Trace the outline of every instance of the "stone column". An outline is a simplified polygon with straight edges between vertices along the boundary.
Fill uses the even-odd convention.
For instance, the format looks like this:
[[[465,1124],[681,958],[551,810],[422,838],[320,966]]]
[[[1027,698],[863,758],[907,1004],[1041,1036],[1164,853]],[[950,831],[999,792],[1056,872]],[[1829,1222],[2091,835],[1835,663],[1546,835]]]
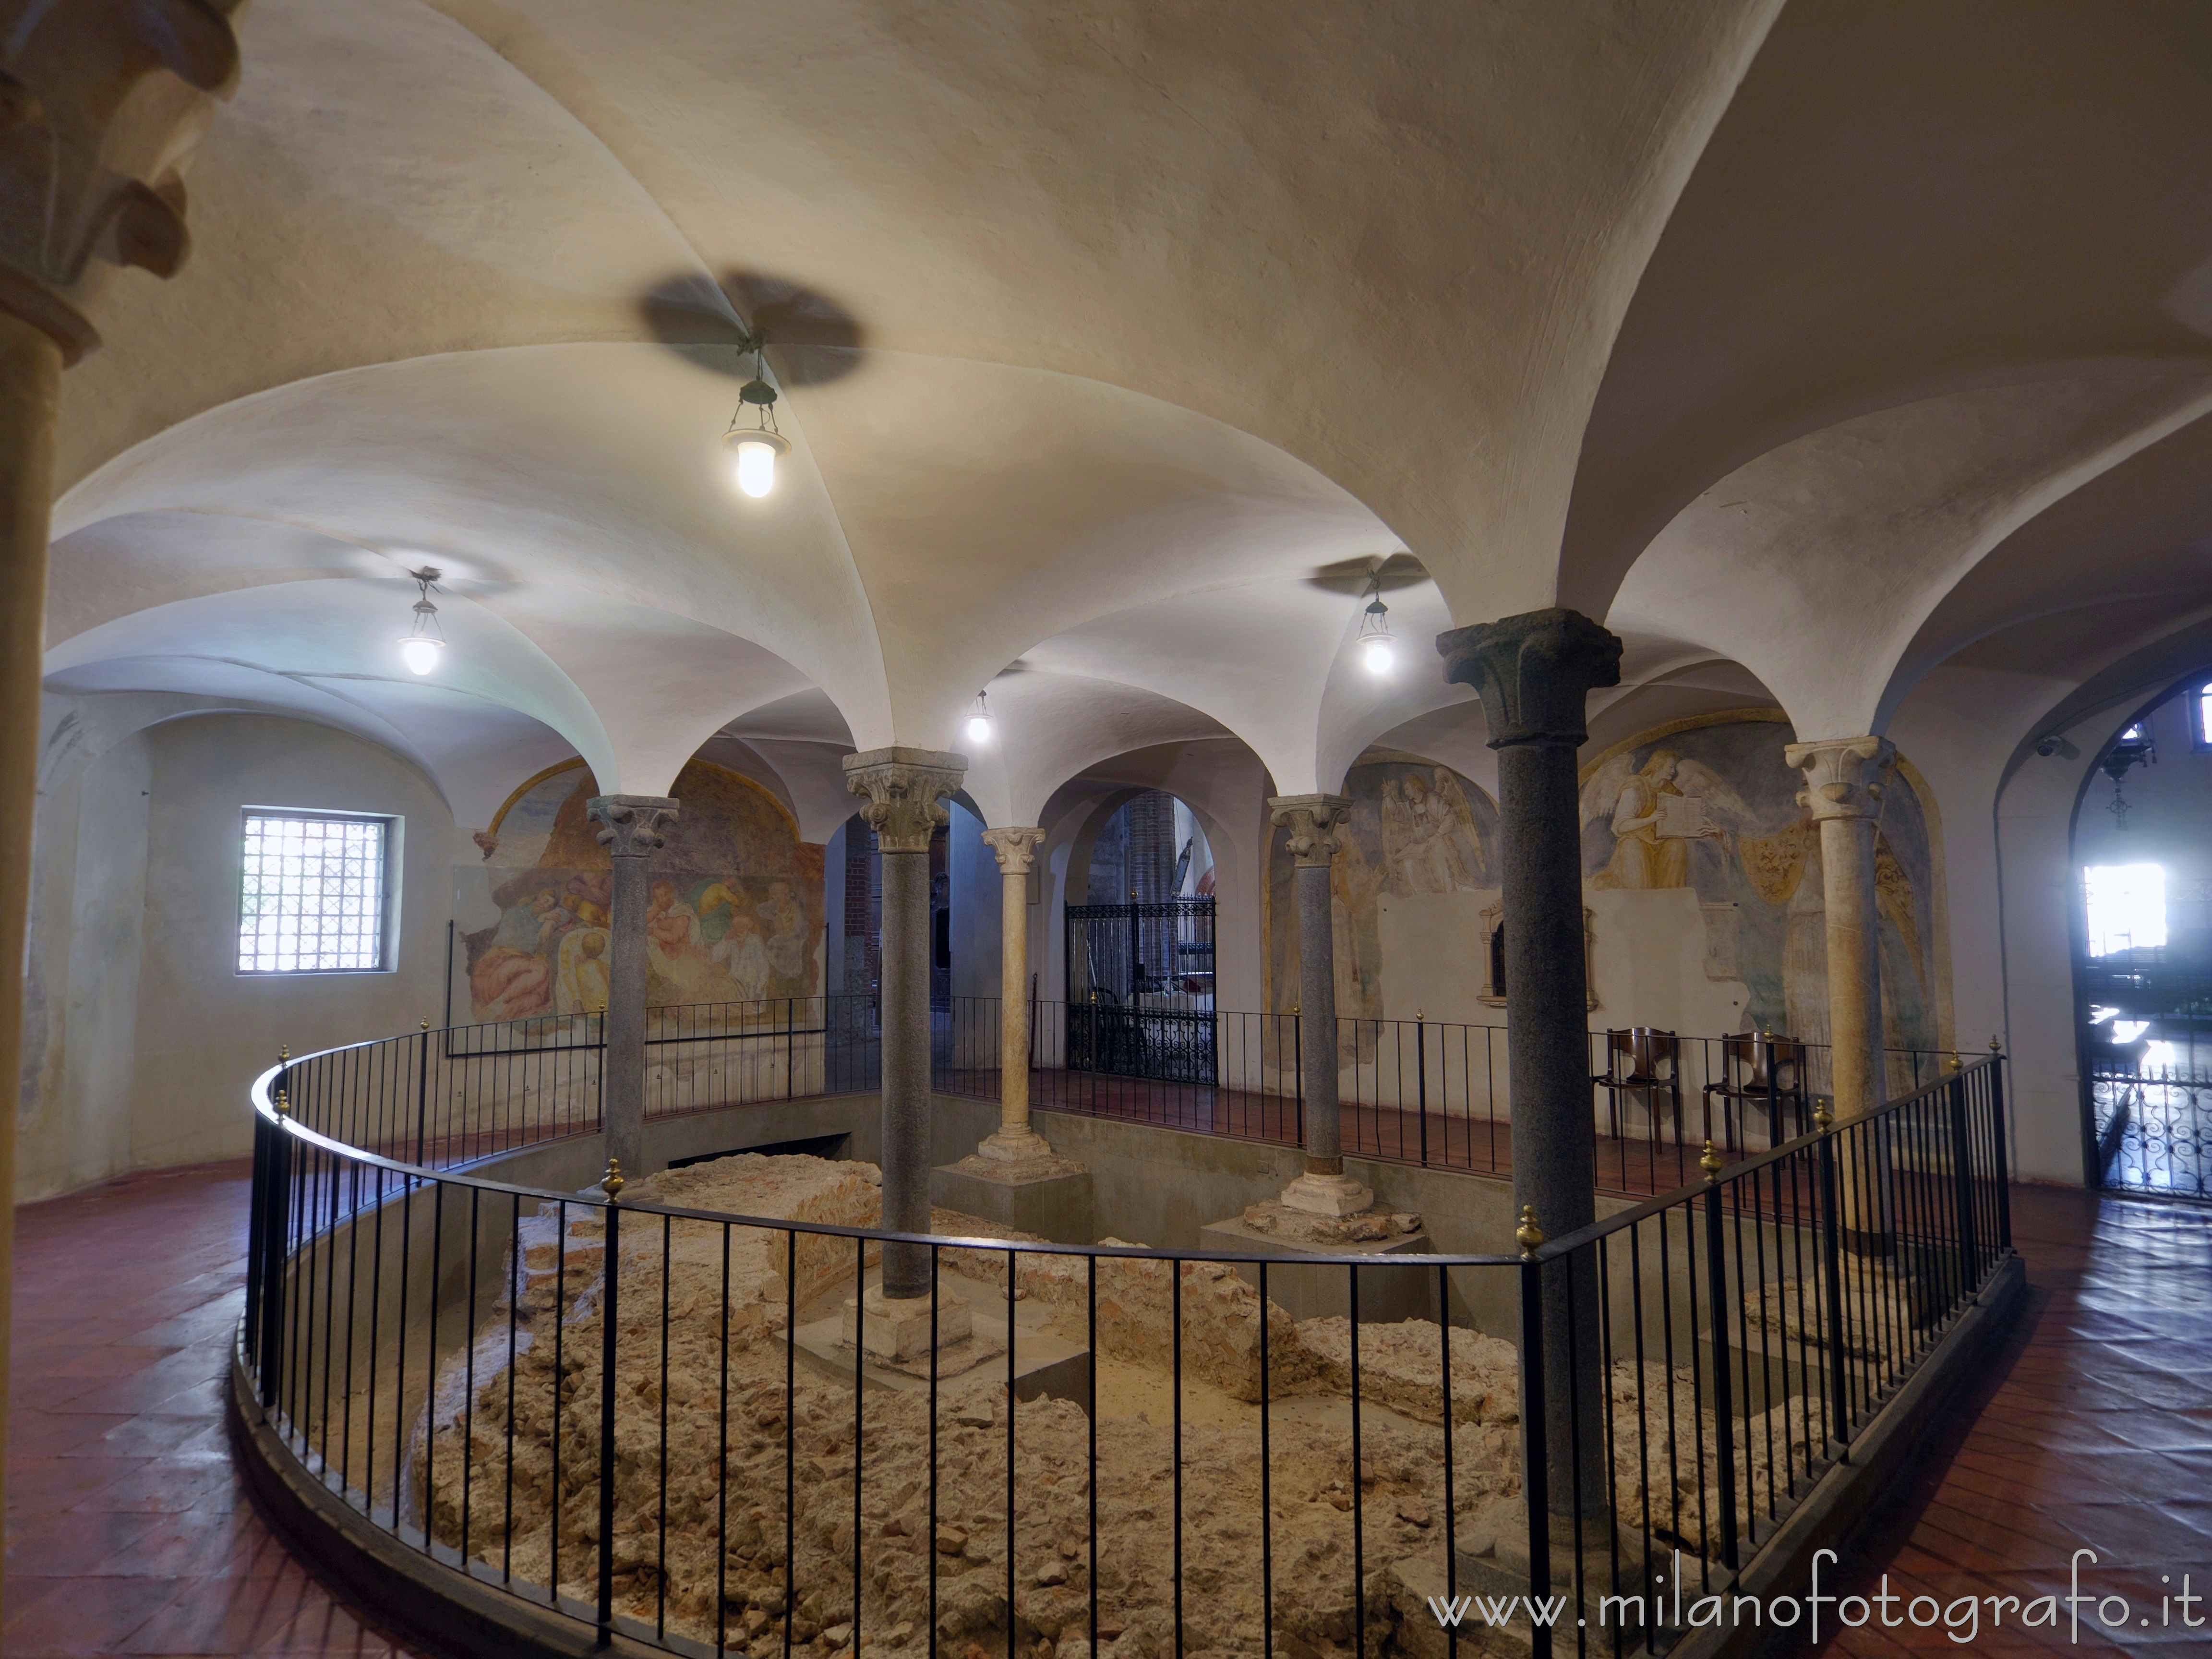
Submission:
[[[204,0],[188,7],[76,5],[11,8],[0,54],[0,1419],[6,1415],[18,1084],[22,1075],[23,1000],[53,464],[60,374],[100,343],[94,318],[113,266],[137,266],[165,279],[180,269],[190,250],[181,172],[209,122],[212,102],[234,89],[240,54],[229,19],[240,0]]]
[[[647,919],[649,900],[649,864],[652,854],[663,845],[662,827],[677,815],[679,803],[674,799],[637,796],[597,796],[587,801],[587,815],[600,824],[597,839],[610,850],[613,870],[608,1006],[605,1016],[601,1102],[606,1154],[630,1180],[641,1174],[647,1011]]]
[[[999,1128],[978,1145],[979,1156],[1007,1164],[1030,1163],[1053,1156],[1049,1144],[1031,1127],[1030,1117],[1030,1045],[1028,884],[1045,830],[1039,827],[1012,826],[985,830],[981,839],[994,849],[1002,872],[1000,1089],[1001,1113]]]
[[[1448,681],[1474,685],[1481,697],[1492,749],[1498,750],[1513,1186],[1516,1206],[1533,1206],[1541,1231],[1555,1238],[1595,1221],[1595,1120],[1591,1086],[1577,752],[1585,738],[1587,693],[1618,683],[1621,642],[1591,619],[1557,607],[1451,631],[1437,638]],[[1575,1495],[1569,1452],[1577,1419],[1589,1437],[1601,1425],[1595,1269],[1586,1255],[1577,1261],[1571,1351],[1565,1274],[1547,1270],[1544,1304],[1549,1491],[1555,1512],[1571,1509]],[[1586,1516],[1606,1509],[1603,1442],[1592,1439],[1583,1462],[1582,1510]]]
[[[1273,823],[1287,830],[1287,848],[1295,861],[1294,889],[1298,931],[1300,1066],[1303,1085],[1305,1170],[1285,1188],[1280,1200],[1285,1209],[1335,1218],[1364,1212],[1374,1206],[1374,1193],[1345,1174],[1338,1093],[1339,1069],[1330,874],[1336,830],[1350,810],[1350,799],[1328,793],[1270,798]]]
[[[1847,1120],[1883,1104],[1887,1092],[1881,997],[1879,916],[1876,902],[1875,847],[1876,822],[1896,752],[1888,739],[1870,736],[1788,744],[1784,760],[1805,776],[1806,787],[1797,797],[1819,828],[1822,866],[1832,1080],[1836,1119]],[[1860,1254],[1886,1254],[1889,1247],[1888,1179],[1873,1147],[1847,1140],[1842,1166],[1845,1242]]]
[[[950,822],[943,800],[960,787],[967,762],[960,754],[896,747],[848,755],[843,763],[849,790],[866,799],[860,814],[876,833],[884,872],[881,962],[882,1226],[891,1232],[927,1233],[930,1224],[929,846],[934,831]],[[871,1350],[903,1358],[929,1346],[930,1255],[927,1247],[887,1244],[884,1251],[881,1289],[865,1297],[864,1340]],[[941,1341],[965,1334],[964,1303],[951,1297],[935,1330]]]

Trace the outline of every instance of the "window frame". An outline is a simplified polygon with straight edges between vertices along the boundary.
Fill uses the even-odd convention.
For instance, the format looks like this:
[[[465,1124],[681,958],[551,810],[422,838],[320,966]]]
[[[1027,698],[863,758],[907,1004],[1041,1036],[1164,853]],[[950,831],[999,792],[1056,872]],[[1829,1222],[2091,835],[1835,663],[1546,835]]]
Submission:
[[[2189,695],[2191,711],[2189,723],[2192,750],[2200,750],[2212,748],[2212,733],[2208,733],[2208,721],[2212,721],[2212,681],[2194,686]]]
[[[240,809],[237,848],[237,888],[232,939],[231,968],[236,978],[264,981],[386,974],[398,970],[400,848],[404,821],[398,814],[248,804]],[[374,965],[329,968],[257,968],[245,965],[246,882],[246,859],[252,823],[257,819],[318,823],[367,823],[380,827],[381,854]]]

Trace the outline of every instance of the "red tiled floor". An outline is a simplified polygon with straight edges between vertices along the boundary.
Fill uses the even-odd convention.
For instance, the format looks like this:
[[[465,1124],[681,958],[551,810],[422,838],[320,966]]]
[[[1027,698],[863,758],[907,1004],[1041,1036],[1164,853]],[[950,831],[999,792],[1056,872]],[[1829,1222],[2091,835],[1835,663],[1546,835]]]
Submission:
[[[2161,1598],[2182,1589],[2212,1598],[2212,1211],[2023,1187],[2013,1194],[2014,1238],[2028,1267],[2029,1300],[2019,1326],[1950,1428],[1928,1449],[1915,1487],[1882,1517],[1863,1559],[1844,1564],[1844,1590],[1870,1595],[1886,1576],[1896,1594],[1935,1595],[1947,1607],[1969,1594],[1983,1599],[1973,1642],[1957,1642],[1945,1628],[1869,1626],[1825,1638],[1821,1651],[1865,1659],[1949,1648],[2026,1656],[2119,1645],[2212,1652],[2212,1599],[2189,1610],[2206,1623],[2191,1630]],[[2075,1550],[2097,1552],[2081,1564],[2082,1589],[2129,1600],[2130,1624],[2107,1630],[2085,1603],[2078,1646],[2063,1602],[2057,1628],[2023,1629],[2011,1610],[1993,1627],[1986,1597],[2066,1595]]]
[[[221,1411],[229,1346],[239,1315],[246,1228],[246,1169],[239,1164],[129,1176],[75,1196],[19,1209],[9,1437],[8,1545],[0,1646],[11,1659],[127,1654],[345,1656],[345,1659],[406,1659],[409,1650],[321,1585],[264,1527],[242,1492]]]

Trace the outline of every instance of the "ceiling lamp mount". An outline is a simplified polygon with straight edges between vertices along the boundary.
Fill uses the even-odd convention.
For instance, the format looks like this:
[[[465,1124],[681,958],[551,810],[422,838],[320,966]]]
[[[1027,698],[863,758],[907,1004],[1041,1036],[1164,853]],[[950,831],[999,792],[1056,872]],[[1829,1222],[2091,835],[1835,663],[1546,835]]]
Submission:
[[[429,597],[443,574],[438,568],[427,565],[408,574],[417,584],[420,596],[413,607],[414,619],[410,632],[399,641],[402,658],[409,670],[417,676],[428,675],[439,663],[447,646],[435,606]]]
[[[969,742],[979,744],[989,742],[994,732],[994,720],[988,702],[987,693],[979,691],[969,710],[965,726],[966,737]]]
[[[744,495],[757,499],[767,496],[774,488],[776,459],[791,453],[792,444],[778,429],[775,409],[780,393],[763,374],[764,331],[756,330],[743,337],[742,348],[751,351],[755,359],[753,377],[739,389],[739,404],[722,441],[734,458],[736,483]]]
[[[1388,620],[1388,608],[1381,598],[1382,563],[1379,560],[1371,574],[1365,596],[1369,601],[1362,616],[1356,642],[1364,668],[1370,674],[1379,677],[1389,676],[1396,664],[1396,642]]]

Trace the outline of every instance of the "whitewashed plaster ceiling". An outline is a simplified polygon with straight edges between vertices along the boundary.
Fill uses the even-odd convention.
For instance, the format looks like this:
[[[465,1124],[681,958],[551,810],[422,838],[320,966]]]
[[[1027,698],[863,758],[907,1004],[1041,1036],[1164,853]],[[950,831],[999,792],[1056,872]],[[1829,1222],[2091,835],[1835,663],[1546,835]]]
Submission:
[[[1472,750],[1481,716],[1431,650],[1438,630],[1557,602],[1605,617],[1628,641],[1623,688],[1593,702],[1601,730],[1778,700],[1808,736],[1878,729],[1912,697],[1995,700],[2019,725],[2156,630],[2212,607],[2203,415],[2212,388],[2212,51],[2201,5],[1862,0],[1540,0],[1392,6],[825,0],[803,8],[701,0],[263,0],[245,21],[245,79],[194,162],[195,259],[173,283],[119,283],[103,350],[66,380],[50,636],[58,690],[185,693],[324,719],[390,744],[431,770],[466,823],[550,756],[583,755],[608,790],[659,793],[704,743],[742,744],[815,836],[848,811],[836,761],[853,745],[964,749],[961,716],[986,684],[1000,719],[969,790],[993,821],[1034,822],[1064,781],[1121,752],[1242,748],[1283,793],[1330,787],[1369,745]],[[765,501],[732,489],[718,440],[751,361],[732,346],[742,320],[766,323],[793,453]],[[416,565],[441,568],[448,660],[425,683],[397,665]],[[1400,668],[1378,682],[1352,662],[1362,570],[1387,556]],[[2116,592],[2150,597],[2118,638],[2106,615]]]

